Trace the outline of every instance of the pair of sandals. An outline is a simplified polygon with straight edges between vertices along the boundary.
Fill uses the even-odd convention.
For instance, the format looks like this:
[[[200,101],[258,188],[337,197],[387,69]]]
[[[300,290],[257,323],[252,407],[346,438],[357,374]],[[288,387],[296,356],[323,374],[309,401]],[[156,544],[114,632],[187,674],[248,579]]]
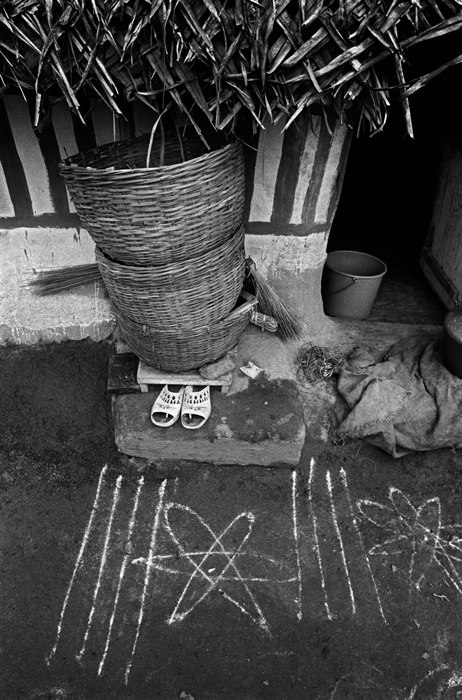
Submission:
[[[169,385],[165,385],[156,399],[151,410],[151,420],[153,424],[159,427],[171,427],[180,417],[182,426],[187,429],[197,429],[202,427],[207,422],[211,412],[210,386],[200,387],[187,386],[170,388]]]

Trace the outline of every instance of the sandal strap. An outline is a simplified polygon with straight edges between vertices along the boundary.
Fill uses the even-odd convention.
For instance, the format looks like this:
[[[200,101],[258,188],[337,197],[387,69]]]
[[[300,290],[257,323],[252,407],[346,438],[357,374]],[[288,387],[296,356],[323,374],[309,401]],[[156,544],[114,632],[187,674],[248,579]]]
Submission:
[[[164,386],[160,393],[158,397],[158,401],[168,405],[174,406],[182,403],[183,393],[183,389],[178,392],[170,392],[166,386]]]
[[[183,405],[182,412],[183,414],[187,414],[200,415],[204,416],[209,413],[209,407],[205,405],[196,405],[184,403]]]
[[[182,408],[182,414],[187,414],[198,415],[207,418],[211,411],[210,394],[210,389],[208,385],[206,387],[198,391],[193,391],[186,388]]]
[[[178,404],[168,403],[161,400],[159,400],[154,404],[153,408],[153,412],[171,413],[172,409],[176,412],[176,408]]]
[[[156,399],[151,409],[151,413],[164,413],[175,416],[180,411],[183,399],[184,390],[183,388],[178,392],[171,392],[166,385],[165,385]]]

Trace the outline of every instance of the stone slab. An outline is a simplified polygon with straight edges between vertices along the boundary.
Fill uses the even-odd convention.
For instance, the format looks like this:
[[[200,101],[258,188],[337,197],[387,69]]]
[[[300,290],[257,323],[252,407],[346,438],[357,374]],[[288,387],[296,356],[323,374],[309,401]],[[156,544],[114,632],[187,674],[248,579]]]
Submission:
[[[303,412],[294,383],[286,380],[270,381],[263,376],[249,382],[249,388],[231,397],[212,389],[212,414],[204,427],[198,430],[185,430],[179,421],[169,428],[159,428],[150,422],[150,413],[154,398],[152,393],[116,395],[113,405],[115,429],[115,441],[120,452],[152,461],[173,460],[183,460],[220,465],[244,465],[277,466],[298,464],[305,439]]]

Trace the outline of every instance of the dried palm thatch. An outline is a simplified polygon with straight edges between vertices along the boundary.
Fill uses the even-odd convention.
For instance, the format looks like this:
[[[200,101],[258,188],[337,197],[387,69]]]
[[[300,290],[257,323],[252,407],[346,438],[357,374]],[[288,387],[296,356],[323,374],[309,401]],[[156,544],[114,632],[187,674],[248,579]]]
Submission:
[[[121,112],[123,99],[143,101],[158,114],[172,107],[179,108],[196,127],[198,112],[217,129],[234,129],[239,113],[250,112],[254,126],[261,126],[265,119],[275,123],[284,116],[289,123],[303,110],[315,104],[333,107],[341,117],[353,106],[373,132],[382,128],[394,90],[401,94],[410,131],[411,127],[407,98],[444,68],[462,61],[461,55],[406,84],[405,77],[406,53],[413,45],[457,31],[462,27],[461,0],[175,0],[2,0],[0,11],[0,92],[12,87],[36,91],[36,124],[51,101],[60,95],[76,113],[81,114],[80,96],[84,87],[99,96],[116,114]]]

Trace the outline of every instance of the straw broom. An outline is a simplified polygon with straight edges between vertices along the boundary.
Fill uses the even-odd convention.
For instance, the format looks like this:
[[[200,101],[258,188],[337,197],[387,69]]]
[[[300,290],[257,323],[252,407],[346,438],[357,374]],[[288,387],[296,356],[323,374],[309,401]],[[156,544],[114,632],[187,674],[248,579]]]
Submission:
[[[295,340],[300,338],[302,334],[302,324],[300,320],[281,298],[277,294],[261,274],[257,270],[255,262],[251,258],[247,258],[248,277],[255,290],[255,294],[258,300],[258,307],[262,313],[274,318],[278,324],[277,335],[284,341]]]
[[[246,263],[247,280],[252,286],[258,299],[258,306],[262,314],[275,319],[278,325],[277,335],[284,341],[292,340],[300,338],[302,333],[302,323],[293,312],[271,287],[261,274],[257,271],[255,263],[251,258],[247,258]],[[98,282],[103,282],[98,265],[94,263],[75,266],[70,266],[48,271],[41,271],[37,278],[29,282],[28,286],[36,296],[46,296],[68,291],[78,286]]]
[[[27,286],[31,289],[34,294],[38,296],[47,296],[70,290],[78,286],[96,282],[103,282],[98,265],[94,263],[64,267],[49,271],[43,271],[39,273],[37,278],[29,282]]]

